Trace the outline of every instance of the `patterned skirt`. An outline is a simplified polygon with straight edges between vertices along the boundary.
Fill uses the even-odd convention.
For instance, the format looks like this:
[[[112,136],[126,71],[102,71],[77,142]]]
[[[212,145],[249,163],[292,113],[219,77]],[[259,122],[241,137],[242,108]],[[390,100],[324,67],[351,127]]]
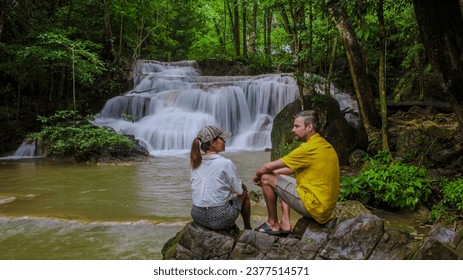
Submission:
[[[227,230],[234,226],[240,212],[241,208],[241,203],[236,197],[232,197],[226,204],[220,206],[208,207],[198,207],[194,205],[191,210],[191,214],[193,221],[200,225],[209,229],[216,230]]]

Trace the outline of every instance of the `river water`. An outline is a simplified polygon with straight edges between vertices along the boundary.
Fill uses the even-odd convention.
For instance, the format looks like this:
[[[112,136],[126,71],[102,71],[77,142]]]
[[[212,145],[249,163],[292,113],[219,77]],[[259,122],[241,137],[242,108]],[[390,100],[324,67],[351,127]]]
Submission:
[[[189,171],[187,154],[182,155],[153,157],[149,162],[120,165],[88,165],[37,158],[12,160],[10,159],[0,160],[0,259],[86,260],[103,259],[109,260],[130,259],[162,259],[161,250],[164,243],[171,238],[190,221],[191,193],[189,182]],[[233,160],[243,181],[251,191],[259,189],[251,183],[253,172],[264,162],[269,160],[270,153],[262,151],[248,151],[246,152],[225,152],[224,156]],[[261,204],[253,204],[252,225],[256,226],[266,219],[266,208]],[[236,223],[243,229],[241,217]]]

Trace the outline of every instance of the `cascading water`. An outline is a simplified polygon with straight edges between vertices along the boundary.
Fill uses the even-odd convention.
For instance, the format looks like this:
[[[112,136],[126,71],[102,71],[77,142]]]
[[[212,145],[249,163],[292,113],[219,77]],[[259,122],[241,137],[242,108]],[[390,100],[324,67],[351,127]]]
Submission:
[[[291,74],[272,74],[256,76],[201,76],[196,63],[192,61],[167,63],[152,61],[138,61],[134,70],[134,89],[121,96],[115,97],[107,101],[104,107],[94,122],[97,125],[110,127],[121,133],[134,135],[151,154],[171,154],[175,152],[183,153],[188,151],[197,131],[205,125],[214,125],[231,132],[233,136],[227,140],[227,150],[261,150],[272,147],[270,136],[274,117],[283,107],[298,98],[298,89],[295,81]],[[357,127],[362,124],[358,116],[357,104],[348,93],[339,92],[331,83],[329,93],[339,102],[341,111],[348,122]],[[36,157],[36,144],[25,141],[13,155],[2,159],[14,159],[28,157]],[[320,94],[325,94],[324,84],[316,84],[313,89]]]
[[[30,142],[26,140],[17,148],[13,155],[6,157],[0,157],[0,159],[16,159],[27,158],[42,157],[39,155],[37,155],[37,147],[35,143],[36,142]]]
[[[125,94],[108,100],[100,114],[95,120],[96,125],[111,127],[121,133],[134,135],[148,150],[152,154],[177,151],[184,152],[190,149],[191,144],[200,128],[206,125],[214,125],[224,130],[232,132],[232,136],[227,142],[227,150],[260,150],[271,147],[270,134],[274,117],[284,106],[298,98],[298,90],[295,80],[288,74],[273,74],[250,77],[218,77],[200,76],[195,62],[186,62],[169,64],[152,61],[139,61],[135,70],[133,90]]]
[[[31,157],[35,156],[36,146],[37,145],[33,144],[27,142],[23,142],[13,156],[22,157]]]

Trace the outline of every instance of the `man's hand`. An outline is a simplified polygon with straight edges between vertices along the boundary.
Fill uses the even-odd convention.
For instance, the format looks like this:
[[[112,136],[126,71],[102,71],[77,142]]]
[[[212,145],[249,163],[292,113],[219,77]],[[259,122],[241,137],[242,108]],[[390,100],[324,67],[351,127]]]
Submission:
[[[253,183],[256,185],[260,186],[261,184],[261,175],[257,175],[257,171],[256,174],[253,178]]]

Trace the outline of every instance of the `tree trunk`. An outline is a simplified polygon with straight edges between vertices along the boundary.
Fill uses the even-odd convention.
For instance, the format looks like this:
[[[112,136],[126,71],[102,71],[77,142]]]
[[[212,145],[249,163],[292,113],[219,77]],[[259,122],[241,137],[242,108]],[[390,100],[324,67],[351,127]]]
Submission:
[[[231,2],[227,1],[230,20],[232,33],[233,37],[233,43],[235,50],[235,56],[238,57],[240,56],[240,42],[239,21],[239,11],[238,0],[233,0],[233,7],[230,7],[230,3]]]
[[[306,32],[305,17],[305,1],[297,0],[291,0],[287,6],[282,4],[278,5],[278,8],[282,17],[283,26],[290,39],[290,44],[293,56],[293,65],[295,69],[295,74],[301,100],[302,100],[304,92],[304,86],[302,81],[304,76],[305,68],[305,61],[300,55],[304,48],[308,48],[308,43],[304,44],[301,36],[303,32]],[[302,101],[301,103],[301,109],[304,110]]]
[[[234,0],[234,29],[233,27],[234,31],[233,33],[235,38],[235,53],[236,57],[239,57],[240,55],[240,44],[239,17],[239,7],[238,0]]]
[[[223,57],[225,58],[227,53],[226,46],[226,42],[227,42],[226,38],[227,22],[227,10],[228,0],[224,0],[223,17],[223,30],[222,34],[223,48]]]
[[[264,31],[264,52],[267,64],[267,65],[271,65],[271,33],[272,27],[271,29],[272,17],[272,13],[271,9],[267,8],[266,8],[264,12],[264,19],[265,17],[264,24],[265,22]]]
[[[143,40],[144,35],[145,21],[144,17],[141,17],[140,22],[139,34],[137,35],[139,36],[137,45],[132,56],[133,59],[137,59],[140,58],[142,43],[143,45],[144,38]]]
[[[255,46],[256,41],[257,23],[257,16],[258,6],[256,1],[254,1],[253,6],[252,13],[251,28],[249,38],[249,42],[248,46],[250,55],[253,56],[256,52],[256,44]]]
[[[330,94],[331,92],[331,81],[334,75],[334,70],[336,54],[338,42],[338,37],[336,36],[334,36],[332,45],[331,50],[331,54],[329,57],[329,66],[328,71],[327,78],[325,81],[325,93]]]
[[[108,60],[110,55],[112,56],[113,62],[111,63],[115,64],[119,59],[118,55],[114,49],[112,28],[111,25],[111,21],[109,9],[108,5],[107,0],[103,0],[104,15],[105,31],[105,36],[104,47],[105,51],[104,51],[108,57]]]
[[[435,72],[439,76],[441,87],[452,107],[454,111],[461,130],[463,130],[463,63],[462,59],[463,51],[463,21],[460,4],[460,0],[445,0],[441,1],[423,0],[413,0],[417,22],[419,26],[421,38],[425,47],[427,55]]]
[[[296,53],[296,50],[294,42],[295,42],[294,37],[293,37],[295,32],[291,24],[286,10],[286,6],[281,4],[281,5],[278,6],[279,11],[282,18],[282,20],[283,28],[290,38],[292,38],[291,42],[290,43],[291,50],[293,54]]]
[[[291,13],[293,17],[293,35],[295,48],[295,52],[294,56],[295,60],[295,66],[298,77],[303,78],[305,71],[305,60],[301,58],[301,54],[303,50],[308,45],[303,43],[302,37],[302,33],[306,31],[305,19],[304,4],[296,0],[293,4]],[[303,96],[304,94],[304,86],[301,80],[299,78],[297,82],[301,101],[301,110],[304,110]]]
[[[69,0],[68,9],[66,20],[66,24],[64,25],[69,26],[70,20],[71,18],[71,14],[73,9],[73,1],[71,0]]]
[[[223,54],[225,54],[225,50],[226,46],[225,47],[224,36],[223,38],[222,33],[220,27],[220,23],[217,22],[215,18],[212,18],[217,37],[219,38],[219,43],[223,51]]]
[[[334,36],[331,50],[331,54],[329,58],[328,78],[328,80],[331,80],[334,75],[334,68],[336,55],[338,42],[338,37],[336,36]]]
[[[346,6],[339,1],[325,0],[330,15],[334,20],[335,24],[341,35],[349,65],[351,75],[358,103],[360,116],[367,131],[371,131],[380,128],[380,120],[378,112],[375,106],[373,93],[364,62],[365,60],[355,34],[354,29],[347,14]]]
[[[296,67],[299,69],[299,73],[303,75],[305,71],[305,59],[301,58],[300,54],[303,50],[308,48],[308,43],[304,42],[302,34],[306,32],[307,28],[305,22],[305,1],[296,1],[293,4],[293,9],[292,13],[293,17],[293,23],[294,37],[295,43],[294,41],[296,52]]]
[[[383,4],[383,0],[378,0],[377,5],[377,13],[380,30],[380,50],[379,73],[379,91],[381,112],[382,134],[382,151],[389,151],[388,130],[387,106],[386,91],[386,55],[385,57],[386,49],[386,37],[384,21]]]
[[[242,48],[243,58],[246,59],[247,57],[247,15],[247,5],[246,1],[243,1],[242,4]]]
[[[3,9],[0,9],[0,39],[2,38],[2,34],[4,27],[4,13]]]
[[[309,14],[308,16],[309,20],[309,24],[308,28],[309,32],[309,39],[308,46],[309,52],[308,59],[308,63],[307,67],[309,68],[309,72],[312,72],[312,65],[313,59],[312,61],[313,51],[313,24],[314,20],[313,7],[313,1],[309,1]]]

